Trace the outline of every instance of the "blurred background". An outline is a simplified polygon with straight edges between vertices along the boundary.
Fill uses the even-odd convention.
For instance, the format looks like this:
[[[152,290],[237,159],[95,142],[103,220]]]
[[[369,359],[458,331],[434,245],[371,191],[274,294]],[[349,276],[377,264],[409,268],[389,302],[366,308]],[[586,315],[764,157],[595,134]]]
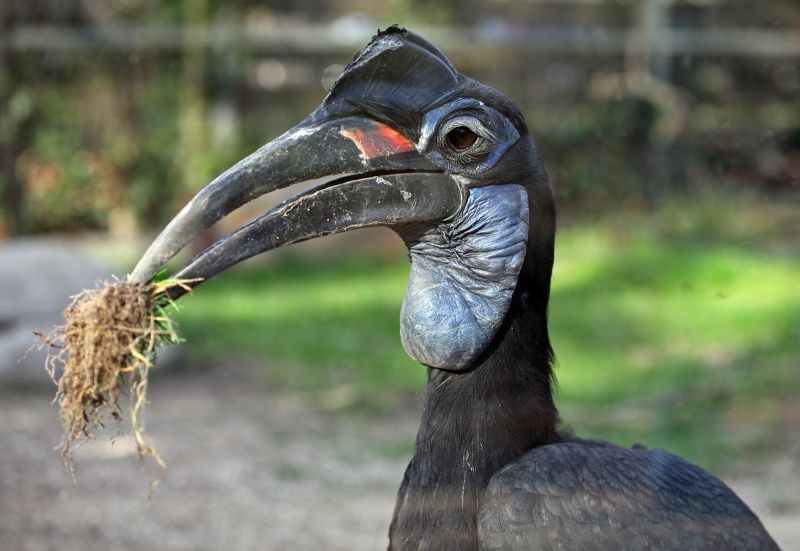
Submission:
[[[460,71],[504,92],[522,108],[550,175],[560,214],[550,318],[559,384],[557,399],[564,421],[583,436],[669,449],[723,477],[753,506],[785,549],[800,549],[800,62],[800,8],[795,0],[443,0],[228,0],[1,0],[0,10],[0,439],[0,549],[291,549],[372,549],[385,547],[394,496],[412,449],[425,375],[401,350],[398,317],[408,267],[401,241],[386,230],[366,230],[296,246],[250,262],[205,285],[184,301],[178,317],[186,344],[166,354],[154,381],[148,427],[170,468],[152,503],[146,507],[147,486],[128,438],[89,444],[77,453],[79,485],[73,485],[53,450],[60,429],[40,351],[25,355],[35,331],[51,328],[72,293],[130,269],[151,238],[192,195],[222,170],[299,121],[320,102],[328,86],[378,29],[398,22],[425,36],[446,53]],[[196,252],[296,189],[247,205],[192,244]]]

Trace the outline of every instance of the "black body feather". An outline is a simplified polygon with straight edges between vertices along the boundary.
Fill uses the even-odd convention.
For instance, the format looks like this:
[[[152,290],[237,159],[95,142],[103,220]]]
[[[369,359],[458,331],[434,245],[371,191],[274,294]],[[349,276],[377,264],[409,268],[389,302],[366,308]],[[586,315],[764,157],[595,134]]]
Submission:
[[[773,551],[779,549],[756,517],[728,487],[708,473],[667,452],[637,448],[630,450],[602,442],[578,439],[558,428],[559,416],[553,400],[553,355],[548,334],[547,311],[554,254],[555,210],[544,167],[533,148],[514,147],[507,154],[510,178],[526,177],[530,214],[530,230],[526,256],[509,311],[492,343],[468,372],[455,373],[429,368],[425,402],[414,456],[408,466],[400,489],[391,528],[389,549],[393,551],[426,550],[651,550],[690,550]]]
[[[676,551],[693,550],[730,550],[765,551],[778,549],[757,518],[748,508],[724,483],[698,467],[662,450],[630,449],[599,443],[577,441],[537,447],[493,477],[482,501],[479,524],[480,549],[491,550],[646,550]]]
[[[577,439],[557,428],[558,414],[552,398],[552,358],[542,300],[542,288],[530,288],[531,279],[521,281],[504,324],[492,344],[470,372],[456,374],[430,368],[424,408],[414,456],[404,474],[390,531],[390,550],[618,550],[773,551],[779,549],[753,513],[726,485],[708,473],[667,452],[640,448],[627,449],[603,442]]]
[[[477,531],[478,512],[485,488],[494,474],[532,448],[560,441],[556,431],[557,413],[551,394],[551,354],[545,318],[531,307],[532,294],[523,285],[515,292],[510,312],[497,336],[473,369],[466,373],[450,373],[429,368],[427,389],[421,425],[417,438],[415,454],[408,467],[400,490],[390,533],[391,550],[441,549],[466,550],[478,548]]]

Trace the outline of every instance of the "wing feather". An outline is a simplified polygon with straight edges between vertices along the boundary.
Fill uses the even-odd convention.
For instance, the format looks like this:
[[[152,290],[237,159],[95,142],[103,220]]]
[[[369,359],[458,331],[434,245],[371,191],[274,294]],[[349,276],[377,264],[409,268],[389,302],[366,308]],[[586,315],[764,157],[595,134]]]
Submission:
[[[493,476],[482,503],[479,520],[479,537],[482,550],[640,550],[651,549],[683,551],[727,550],[770,551],[778,549],[757,518],[741,500],[719,479],[676,456],[660,450],[630,449],[587,442],[570,442],[538,447]]]

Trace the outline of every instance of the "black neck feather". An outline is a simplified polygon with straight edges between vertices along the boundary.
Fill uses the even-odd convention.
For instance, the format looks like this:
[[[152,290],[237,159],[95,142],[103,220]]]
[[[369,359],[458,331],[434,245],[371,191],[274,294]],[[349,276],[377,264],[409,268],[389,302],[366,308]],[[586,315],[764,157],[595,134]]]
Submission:
[[[552,354],[547,331],[546,308],[549,289],[534,278],[522,277],[518,285],[510,309],[495,339],[470,371],[456,374],[429,368],[425,403],[414,456],[408,467],[400,490],[390,533],[390,550],[412,549],[463,550],[477,549],[477,517],[480,499],[490,479],[497,471],[533,447],[557,441],[556,425],[558,414],[552,398]]]

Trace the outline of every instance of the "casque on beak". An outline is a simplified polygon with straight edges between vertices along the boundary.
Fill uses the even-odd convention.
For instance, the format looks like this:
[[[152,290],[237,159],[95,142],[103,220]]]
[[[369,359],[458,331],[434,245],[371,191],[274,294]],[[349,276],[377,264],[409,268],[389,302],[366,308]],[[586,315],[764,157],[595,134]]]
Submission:
[[[311,179],[330,177],[330,181],[290,199],[212,245],[175,274],[176,278],[205,280],[235,264],[260,253],[312,238],[369,226],[390,225],[406,222],[444,220],[457,212],[462,202],[461,187],[437,166],[418,153],[409,140],[386,124],[364,117],[349,117],[318,121],[319,114],[315,111],[308,119],[231,167],[198,193],[172,220],[150,246],[129,277],[132,282],[147,282],[168,261],[185,247],[197,234],[243,204],[269,192]]]

